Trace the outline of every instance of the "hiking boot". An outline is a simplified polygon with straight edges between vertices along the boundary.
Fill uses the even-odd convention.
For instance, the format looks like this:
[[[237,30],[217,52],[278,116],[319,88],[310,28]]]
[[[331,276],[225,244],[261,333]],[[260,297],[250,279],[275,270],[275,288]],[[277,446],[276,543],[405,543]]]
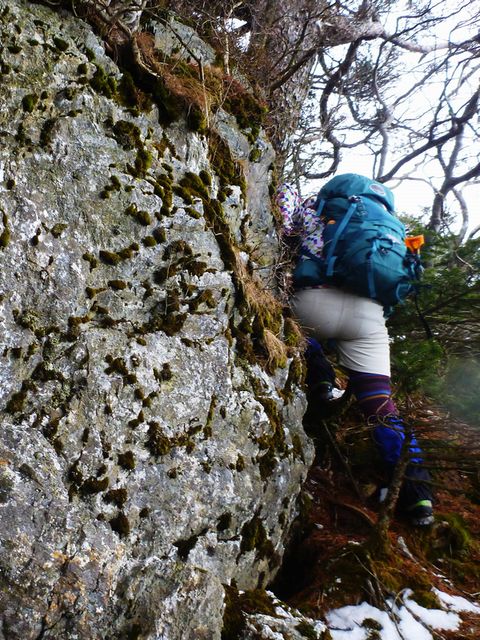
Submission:
[[[333,390],[333,386],[330,382],[326,381],[327,382],[321,382],[316,385],[315,393],[317,396],[318,401],[323,402],[328,402],[334,399]]]
[[[405,510],[406,515],[413,526],[423,527],[433,524],[434,520],[432,504],[431,500],[423,499],[425,500],[420,500]]]

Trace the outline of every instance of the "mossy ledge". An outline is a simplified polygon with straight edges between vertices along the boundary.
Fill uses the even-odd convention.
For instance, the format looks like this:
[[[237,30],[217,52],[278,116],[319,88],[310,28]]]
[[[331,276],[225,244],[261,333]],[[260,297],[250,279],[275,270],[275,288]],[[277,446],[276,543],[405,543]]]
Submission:
[[[223,627],[221,635],[221,640],[238,640],[246,629],[246,615],[258,613],[274,617],[277,617],[274,603],[271,597],[262,589],[257,589],[248,591],[240,592],[234,587],[229,585],[224,585],[225,593],[225,607],[223,621]]]

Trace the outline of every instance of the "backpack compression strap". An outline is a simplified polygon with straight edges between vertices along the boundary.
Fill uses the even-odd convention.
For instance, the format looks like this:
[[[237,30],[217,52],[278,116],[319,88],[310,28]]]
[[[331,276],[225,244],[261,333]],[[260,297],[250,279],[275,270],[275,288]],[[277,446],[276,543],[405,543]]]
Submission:
[[[352,200],[348,209],[341,221],[330,244],[325,260],[327,266],[326,275],[329,276],[333,275],[334,265],[337,256],[333,256],[339,239],[344,230],[354,213],[360,199],[358,197],[354,200]]]

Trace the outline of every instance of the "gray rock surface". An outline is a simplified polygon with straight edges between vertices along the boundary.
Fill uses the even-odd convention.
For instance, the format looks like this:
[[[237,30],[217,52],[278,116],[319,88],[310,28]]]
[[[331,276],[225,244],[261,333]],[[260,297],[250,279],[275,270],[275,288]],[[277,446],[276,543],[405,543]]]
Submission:
[[[216,199],[223,187],[204,135],[189,131],[182,116],[168,126],[160,124],[156,106],[138,113],[124,107],[115,90],[123,76],[88,25],[69,14],[21,0],[0,0],[0,410],[0,638],[19,640],[38,638],[155,638],[167,640],[220,639],[224,606],[223,584],[234,583],[243,590],[266,585],[279,566],[288,528],[297,513],[296,500],[312,456],[312,447],[300,426],[305,400],[295,381],[295,351],[276,369],[260,357],[247,357],[239,347],[239,324],[255,323],[254,313],[241,298],[238,282],[226,258],[225,240],[246,265],[262,265],[266,283],[270,283],[277,244],[268,197],[272,151],[261,135],[255,142],[262,152],[249,161],[252,145],[231,114],[218,110],[212,124],[244,173],[246,188],[232,183],[221,205]],[[208,196],[187,198],[178,187],[182,178],[203,173]],[[222,238],[207,207],[216,202],[224,221]]]

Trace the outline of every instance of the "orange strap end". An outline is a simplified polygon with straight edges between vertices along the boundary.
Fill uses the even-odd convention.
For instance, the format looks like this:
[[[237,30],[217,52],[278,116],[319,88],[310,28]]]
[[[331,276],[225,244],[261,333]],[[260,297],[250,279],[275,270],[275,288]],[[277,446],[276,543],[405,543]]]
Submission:
[[[420,249],[425,243],[424,235],[417,235],[419,236],[414,236],[408,237],[405,239],[405,243],[408,249],[409,249],[414,253],[418,252]]]

